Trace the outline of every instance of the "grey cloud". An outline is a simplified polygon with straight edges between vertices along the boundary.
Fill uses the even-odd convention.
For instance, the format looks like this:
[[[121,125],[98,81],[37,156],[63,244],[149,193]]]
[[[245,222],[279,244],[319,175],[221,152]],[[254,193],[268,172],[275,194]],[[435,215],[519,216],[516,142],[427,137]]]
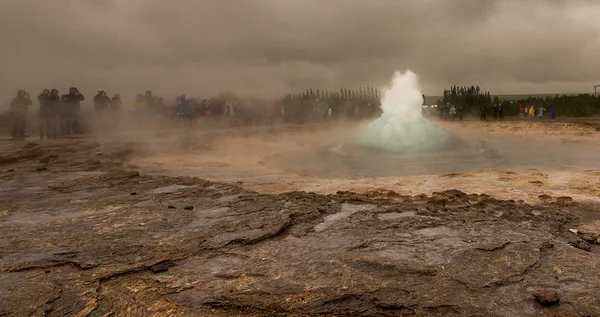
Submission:
[[[600,25],[595,17],[600,13],[600,3],[587,0],[518,1],[478,0],[200,0],[102,0],[2,0],[0,4],[0,36],[5,47],[1,52],[0,93],[9,98],[17,88],[24,88],[34,93],[43,88],[57,87],[63,90],[73,85],[89,93],[100,87],[127,95],[151,89],[168,96],[178,93],[193,95],[210,95],[229,89],[245,94],[274,96],[311,87],[337,89],[341,86],[384,85],[395,70],[412,69],[420,75],[425,94],[437,94],[445,87],[455,84],[479,84],[486,89],[508,93],[586,91],[599,79],[600,65],[595,60],[600,52]]]

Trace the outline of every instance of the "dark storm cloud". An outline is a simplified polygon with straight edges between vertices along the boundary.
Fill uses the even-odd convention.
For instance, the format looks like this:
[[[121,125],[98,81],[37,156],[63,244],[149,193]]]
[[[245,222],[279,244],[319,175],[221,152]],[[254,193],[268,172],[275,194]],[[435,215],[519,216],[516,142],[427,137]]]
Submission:
[[[89,93],[98,88],[130,95],[150,88],[167,95],[183,92],[193,95],[213,94],[229,89],[245,94],[273,95],[315,87],[336,89],[342,86],[383,85],[395,70],[410,68],[419,74],[426,94],[438,94],[444,87],[454,84],[479,84],[491,91],[504,93],[586,91],[599,79],[600,27],[597,17],[600,12],[599,2],[582,0],[523,1],[465,0],[230,0],[55,0],[1,0],[0,5],[0,36],[4,45],[1,51],[0,93],[6,96],[23,87],[33,92],[46,87],[66,88],[74,84]]]

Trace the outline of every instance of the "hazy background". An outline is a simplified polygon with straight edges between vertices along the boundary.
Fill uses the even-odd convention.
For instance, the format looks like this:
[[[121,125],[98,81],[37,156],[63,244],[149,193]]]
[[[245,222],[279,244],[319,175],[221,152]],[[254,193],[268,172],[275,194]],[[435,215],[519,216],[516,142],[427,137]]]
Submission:
[[[274,96],[311,87],[337,89],[341,86],[382,85],[389,80],[394,70],[410,68],[419,74],[425,94],[439,95],[444,87],[454,84],[478,84],[495,94],[583,92],[593,91],[592,84],[600,84],[600,0],[529,0],[525,1],[499,0],[172,0],[0,0],[0,38],[4,46],[0,53],[0,94],[8,101],[19,87],[36,94],[43,88],[58,88],[63,92],[70,86],[76,86],[91,98],[97,88],[104,88],[111,95],[119,91],[129,101],[134,94],[149,89],[166,96],[183,93],[193,96],[206,96],[230,89],[246,95]]]

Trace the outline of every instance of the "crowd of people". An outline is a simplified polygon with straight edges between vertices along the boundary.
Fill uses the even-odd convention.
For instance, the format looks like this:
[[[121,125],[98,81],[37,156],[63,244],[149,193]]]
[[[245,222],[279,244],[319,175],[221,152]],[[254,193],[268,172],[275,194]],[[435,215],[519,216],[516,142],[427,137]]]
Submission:
[[[456,106],[451,104],[443,104],[439,105],[422,105],[422,116],[432,118],[437,115],[440,120],[453,121],[458,120],[462,121],[464,117],[464,108],[460,106]],[[521,118],[527,119],[538,118],[556,119],[556,111],[554,107],[549,105],[547,109],[541,105],[535,106],[527,106],[519,105],[518,111],[520,119]],[[505,116],[505,111],[503,103],[493,104],[491,108],[493,120],[504,120]],[[489,108],[482,104],[479,108],[479,118],[483,121],[487,120]]]
[[[287,123],[300,124],[311,122],[323,122],[341,119],[357,120],[375,117],[381,113],[380,104],[381,92],[370,88],[361,89],[357,91],[343,89],[339,92],[307,91],[295,94],[290,94],[279,100],[273,101],[257,99],[242,99],[231,93],[225,93],[210,99],[189,98],[185,95],[177,96],[173,103],[169,104],[161,97],[154,94],[149,90],[142,94],[138,94],[128,110],[137,120],[150,117],[159,118],[159,123],[188,126],[196,124],[200,120],[204,122],[222,122],[234,126],[245,126],[267,124],[272,124],[277,120]],[[62,135],[79,134],[90,130],[88,125],[82,125],[82,114],[81,105],[85,98],[77,88],[71,87],[66,94],[60,95],[57,89],[45,89],[36,97],[39,104],[39,139],[52,138]],[[95,129],[102,131],[111,129],[123,113],[124,107],[119,94],[115,94],[112,98],[101,88],[93,98],[93,113],[91,121],[96,122]],[[28,137],[26,131],[29,109],[33,104],[29,94],[20,89],[11,103],[12,139],[23,139]],[[437,116],[442,120],[463,120],[465,108],[447,102],[439,105],[422,105],[422,116],[433,118]],[[544,118],[555,119],[556,111],[553,106],[531,105],[527,106],[519,105],[518,110],[520,118]],[[503,120],[505,111],[503,103],[498,102],[492,105],[493,120]],[[486,121],[488,109],[483,104],[479,109],[479,118]]]
[[[542,119],[540,118],[556,119],[556,110],[554,106],[550,105],[546,110],[543,105],[533,106],[535,105],[527,106],[519,105],[519,118],[531,119],[536,117]]]
[[[58,89],[44,89],[37,97],[39,104],[39,115],[40,121],[39,128],[40,139],[52,138],[60,134],[63,135],[80,133],[80,121],[81,103],[85,98],[76,87],[71,87],[67,94],[59,95]],[[33,104],[29,95],[23,90],[19,90],[16,97],[11,102],[10,107],[10,111],[12,123],[12,135],[13,139],[23,139],[27,137],[26,130],[26,121],[28,114],[29,107]]]
[[[377,116],[380,112],[380,92],[373,89],[362,88],[358,91],[323,92],[310,90],[297,94],[289,94],[280,100],[272,101],[257,99],[242,99],[231,93],[226,93],[210,99],[189,98],[185,95],[176,96],[174,103],[169,104],[161,97],[154,95],[151,90],[137,96],[129,109],[125,109],[119,93],[111,97],[101,88],[93,98],[93,112],[91,120],[96,123],[95,128],[102,131],[108,130],[126,110],[138,119],[151,117],[158,118],[161,124],[174,124],[187,126],[195,124],[200,120],[204,122],[224,122],[233,126],[246,126],[264,124],[273,124],[277,118],[287,123],[298,124],[336,120],[341,118],[355,120]],[[57,89],[45,89],[36,97],[39,104],[39,139],[50,139],[55,137],[86,132],[90,130],[88,126],[83,124],[82,103],[86,98],[77,88],[71,87],[67,94],[60,95]],[[33,103],[28,93],[23,90],[19,90],[16,97],[11,101],[10,112],[13,139],[24,139],[28,137],[26,130],[29,110]]]

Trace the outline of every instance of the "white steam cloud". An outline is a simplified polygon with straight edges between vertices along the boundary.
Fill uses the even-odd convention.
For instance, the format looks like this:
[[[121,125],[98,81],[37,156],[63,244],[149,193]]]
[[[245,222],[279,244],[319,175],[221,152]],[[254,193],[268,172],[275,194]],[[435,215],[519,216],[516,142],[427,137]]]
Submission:
[[[439,149],[448,144],[453,138],[449,133],[434,123],[422,117],[421,113],[422,97],[418,82],[418,76],[409,70],[403,73],[396,72],[389,87],[384,90],[381,107],[383,112],[380,118],[370,123],[358,138],[358,143],[365,146],[389,152],[412,152],[427,151]]]

